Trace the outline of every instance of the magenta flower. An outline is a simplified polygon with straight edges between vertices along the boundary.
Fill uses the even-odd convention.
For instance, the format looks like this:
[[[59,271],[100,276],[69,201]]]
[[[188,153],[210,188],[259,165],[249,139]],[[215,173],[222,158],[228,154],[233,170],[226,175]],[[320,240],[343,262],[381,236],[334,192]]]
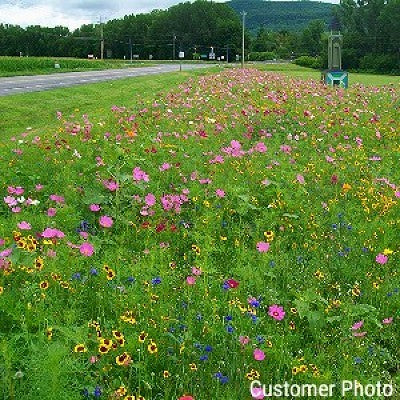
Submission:
[[[57,229],[53,228],[46,228],[41,234],[42,237],[47,238],[62,238],[66,235],[63,232]]]
[[[194,285],[196,282],[196,277],[192,276],[188,276],[186,279],[187,284],[190,285]]]
[[[377,263],[383,265],[387,263],[388,259],[389,258],[385,255],[381,253],[379,253],[376,257],[376,259],[375,259]]]
[[[388,317],[390,318],[386,318],[382,320],[382,323],[386,325],[388,325],[392,323],[393,321],[393,317]]]
[[[8,197],[4,197],[4,201],[9,207],[13,207],[17,205],[18,204],[17,199],[13,196],[6,196]]]
[[[255,349],[253,353],[254,359],[258,361],[263,361],[265,358],[265,354],[262,350],[258,349]]]
[[[261,253],[268,252],[269,248],[270,248],[270,244],[266,242],[258,242],[257,245],[257,250]]]
[[[353,325],[351,329],[353,330],[357,330],[361,328],[364,324],[364,320],[361,320],[357,322],[353,324]]]
[[[250,338],[247,336],[240,336],[239,339],[240,344],[244,346],[245,345],[246,345],[250,342]]]
[[[24,230],[29,230],[31,229],[31,225],[27,222],[25,221],[21,221],[23,222],[18,223],[18,225],[17,225],[19,229]]]
[[[303,175],[298,174],[296,178],[299,183],[301,184],[305,184],[305,180],[303,176]]]
[[[155,205],[156,203],[156,198],[152,193],[148,193],[145,197],[145,202],[148,207],[151,207]]]
[[[90,211],[95,212],[97,212],[101,210],[101,206],[97,204],[91,204],[89,207]]]
[[[111,179],[107,179],[109,180],[103,180],[102,183],[105,188],[112,192],[117,191],[119,188],[119,184],[113,180]]]
[[[135,167],[133,170],[133,180],[136,181],[142,181],[149,182],[149,176],[143,171],[138,167]]]
[[[225,198],[225,192],[221,189],[217,189],[215,192],[217,197],[223,198],[224,196]]]
[[[93,255],[94,251],[94,247],[91,243],[87,242],[82,243],[79,248],[81,254],[87,257],[89,257]]]
[[[107,228],[111,228],[113,224],[113,219],[109,216],[104,215],[99,218],[99,223],[102,227]]]
[[[395,197],[400,198],[400,191],[396,191],[395,193]]]
[[[5,244],[5,240],[1,238],[0,239],[0,246],[3,246]]]
[[[66,201],[65,200],[63,196],[55,195],[57,194],[53,194],[49,196],[50,200],[57,202],[56,203],[62,204]]]
[[[50,217],[54,217],[55,216],[57,212],[56,208],[49,208],[47,211],[47,215]]]
[[[196,267],[192,267],[192,273],[197,276],[200,276],[202,273],[201,269],[200,269]]]
[[[283,319],[286,313],[285,314],[284,308],[275,304],[270,306],[269,305],[268,315],[272,317],[274,319],[279,321]]]

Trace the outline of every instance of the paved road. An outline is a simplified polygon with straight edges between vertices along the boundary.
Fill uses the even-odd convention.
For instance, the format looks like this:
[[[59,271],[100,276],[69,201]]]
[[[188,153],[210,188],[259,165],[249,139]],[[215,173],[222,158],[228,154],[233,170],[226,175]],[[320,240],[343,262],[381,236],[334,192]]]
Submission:
[[[179,71],[179,64],[165,64],[146,67],[139,67],[120,69],[114,69],[98,71],[91,71],[64,73],[58,73],[49,75],[23,76],[0,78],[0,96],[5,96],[15,94],[48,90],[57,88],[61,88],[110,80],[156,74],[168,72]],[[183,70],[189,70],[207,67],[211,64],[183,64]]]

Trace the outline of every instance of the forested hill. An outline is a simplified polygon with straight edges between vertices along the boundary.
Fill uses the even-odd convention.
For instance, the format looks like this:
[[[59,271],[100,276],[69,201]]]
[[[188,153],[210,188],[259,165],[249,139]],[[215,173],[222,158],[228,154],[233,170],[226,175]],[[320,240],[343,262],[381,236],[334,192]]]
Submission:
[[[247,21],[246,25],[249,30],[256,31],[260,27],[264,27],[268,30],[279,31],[284,30],[297,31],[301,31],[308,25],[310,21],[319,19],[325,21],[328,27],[331,21],[333,4],[314,1],[275,1],[253,0],[232,0],[226,3],[239,13],[243,11],[247,11]]]

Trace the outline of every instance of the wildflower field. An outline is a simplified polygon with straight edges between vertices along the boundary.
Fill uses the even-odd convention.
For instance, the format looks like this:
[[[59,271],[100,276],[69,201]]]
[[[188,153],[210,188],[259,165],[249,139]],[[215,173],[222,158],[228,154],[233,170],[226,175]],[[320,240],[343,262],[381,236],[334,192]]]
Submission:
[[[346,379],[367,383],[379,381],[400,384],[400,353],[399,349],[400,261],[400,115],[399,85],[373,86],[355,85],[349,90],[327,88],[315,80],[304,80],[255,69],[234,69],[189,79],[178,87],[130,107],[119,103],[94,120],[82,110],[74,115],[57,112],[59,127],[36,136],[27,131],[0,143],[0,219],[0,397],[6,399],[141,399],[250,400],[264,396],[250,394],[250,382],[257,379],[265,383],[284,382],[331,383]]]

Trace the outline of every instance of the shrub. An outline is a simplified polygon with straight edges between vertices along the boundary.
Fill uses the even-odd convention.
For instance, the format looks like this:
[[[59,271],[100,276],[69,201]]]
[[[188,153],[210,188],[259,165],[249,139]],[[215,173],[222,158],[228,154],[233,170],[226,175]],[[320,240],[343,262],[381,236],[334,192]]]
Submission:
[[[322,69],[323,67],[323,61],[321,57],[320,56],[316,57],[306,56],[301,56],[296,59],[295,62],[298,65],[305,67],[317,69]]]

